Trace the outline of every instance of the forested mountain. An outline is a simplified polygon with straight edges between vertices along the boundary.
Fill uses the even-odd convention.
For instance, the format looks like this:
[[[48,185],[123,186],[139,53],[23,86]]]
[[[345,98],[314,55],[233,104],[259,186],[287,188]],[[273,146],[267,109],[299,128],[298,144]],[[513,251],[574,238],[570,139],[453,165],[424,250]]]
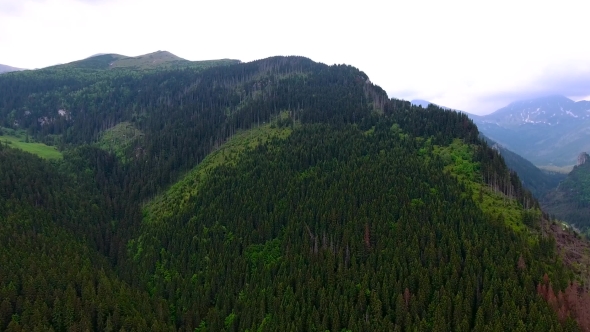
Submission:
[[[543,198],[543,202],[548,212],[553,214],[557,217],[579,228],[590,235],[590,163],[587,162],[588,156],[585,152],[581,154],[582,159],[579,165],[576,166],[559,185],[559,186],[551,191]]]
[[[559,185],[559,182],[566,178],[566,175],[560,173],[544,171],[538,168],[529,161],[499,144],[484,136],[482,138],[491,146],[501,154],[507,166],[518,174],[524,185],[536,198],[541,200],[545,195],[545,194]]]
[[[382,330],[403,331],[497,330],[588,331],[587,256],[555,239],[556,228],[501,155],[480,138],[478,129],[466,115],[432,106],[416,108],[408,102],[390,98],[361,71],[348,65],[327,66],[302,57],[275,57],[247,63],[210,62],[203,66],[105,69],[113,55],[100,55],[80,63],[0,76],[0,118],[3,133],[59,147],[63,159],[44,160],[3,144],[0,153],[0,267],[0,316],[0,328],[12,331],[56,330],[295,331],[305,330],[358,331]],[[587,244],[573,234],[559,233],[580,246]]]

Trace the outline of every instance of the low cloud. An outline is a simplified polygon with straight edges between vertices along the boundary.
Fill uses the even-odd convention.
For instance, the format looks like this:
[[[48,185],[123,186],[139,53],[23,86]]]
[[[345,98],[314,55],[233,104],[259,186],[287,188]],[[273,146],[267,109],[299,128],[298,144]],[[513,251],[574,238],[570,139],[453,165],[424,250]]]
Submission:
[[[490,105],[506,105],[515,101],[536,98],[551,95],[562,95],[570,98],[574,100],[579,100],[590,96],[590,65],[570,64],[557,65],[549,67],[534,79],[531,83],[509,91],[498,91],[485,95],[481,96],[480,102]]]
[[[389,96],[408,100],[417,99],[427,100],[442,106],[465,111],[474,114],[483,115],[491,113],[516,101],[542,97],[550,95],[562,95],[576,101],[586,99],[590,96],[590,64],[583,61],[571,61],[558,64],[549,65],[537,73],[529,74],[527,78],[516,81],[508,76],[496,82],[485,81],[485,77],[474,84],[467,84],[443,87],[438,84],[434,85],[426,79],[422,87],[414,83],[413,88],[392,90],[388,91]]]

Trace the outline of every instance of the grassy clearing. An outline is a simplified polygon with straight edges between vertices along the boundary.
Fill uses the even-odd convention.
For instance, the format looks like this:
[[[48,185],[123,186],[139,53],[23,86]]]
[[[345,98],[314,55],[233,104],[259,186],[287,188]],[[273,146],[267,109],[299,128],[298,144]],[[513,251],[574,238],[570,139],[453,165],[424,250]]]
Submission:
[[[142,138],[143,133],[132,125],[130,122],[123,122],[103,132],[97,144],[98,147],[107,151],[114,153],[120,160],[125,161],[127,149],[135,143],[137,139]]]
[[[288,127],[280,128],[274,125],[268,124],[245,131],[240,132],[232,137],[218,149],[211,153],[198,165],[186,174],[178,182],[174,184],[165,192],[159,195],[145,205],[143,210],[144,218],[144,222],[154,222],[162,220],[172,216],[185,208],[190,198],[195,196],[211,170],[223,164],[231,163],[235,163],[239,154],[249,148],[253,148],[268,141],[273,138],[286,138],[291,134],[292,130]]]
[[[438,146],[434,147],[434,151],[442,158],[445,164],[445,171],[454,175],[470,189],[473,199],[481,210],[491,218],[503,221],[505,224],[516,232],[523,232],[529,229],[523,222],[523,208],[515,199],[511,199],[503,194],[495,191],[484,183],[481,179],[480,168],[479,163],[473,161],[473,152],[472,147],[464,143],[460,140],[456,139],[448,146],[442,147]]]
[[[42,158],[50,160],[53,159],[53,160],[60,159],[63,157],[61,153],[55,147],[46,145],[42,143],[33,142],[32,140],[27,141],[27,137],[2,135],[0,137],[0,143],[6,146],[22,150],[36,155]]]

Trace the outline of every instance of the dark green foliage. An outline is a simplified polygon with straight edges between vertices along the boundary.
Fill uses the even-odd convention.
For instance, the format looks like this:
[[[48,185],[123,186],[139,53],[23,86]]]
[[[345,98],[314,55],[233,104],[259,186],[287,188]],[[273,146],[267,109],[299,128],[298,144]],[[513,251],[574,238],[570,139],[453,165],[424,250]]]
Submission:
[[[270,330],[385,330],[404,329],[452,330],[493,328],[514,331],[520,324],[531,330],[542,316],[545,328],[561,329],[556,316],[534,290],[545,269],[543,262],[551,262],[552,258],[528,247],[526,240],[517,236],[501,222],[488,220],[459,183],[443,171],[443,162],[434,157],[428,160],[417,153],[420,147],[413,138],[403,139],[389,129],[391,122],[378,123],[372,135],[365,135],[354,127],[306,126],[294,132],[289,138],[261,146],[241,156],[235,166],[221,166],[212,172],[207,182],[184,212],[144,226],[141,235],[129,249],[137,255],[138,263],[154,272],[148,277],[153,291],[175,304],[177,323],[194,327],[204,324],[213,331],[222,329],[230,316],[233,330],[253,330],[263,325]],[[520,255],[525,256],[526,270],[516,268]],[[148,264],[155,258],[156,265]]]
[[[583,164],[575,167],[559,185],[557,188],[549,192],[543,199],[543,204],[547,211],[556,217],[578,228],[584,232],[590,231],[590,163],[587,162]]]
[[[555,255],[555,243],[540,236],[535,242],[505,226],[501,216],[491,217],[478,207],[471,188],[459,176],[485,185],[528,210],[539,206],[515,174],[509,171],[500,155],[479,140],[478,130],[464,114],[444,111],[437,107],[417,108],[404,101],[391,100],[359,70],[349,66],[326,66],[301,57],[276,57],[245,64],[198,69],[140,71],[57,68],[0,76],[0,119],[4,128],[25,128],[34,140],[56,142],[64,151],[64,160],[52,163],[0,146],[0,265],[0,328],[119,330],[241,331],[246,330],[486,330],[563,330],[555,314],[535,291],[542,275],[548,273],[556,289],[564,289],[570,276]],[[177,192],[184,205],[150,211],[149,222],[142,223],[142,207],[233,136],[268,122],[285,129],[281,139],[261,138],[238,156],[222,156],[201,169],[197,191]],[[143,133],[121,145],[117,156],[92,146],[105,130],[125,121]],[[445,171],[446,161],[434,152],[434,146],[447,146],[459,140],[468,150],[457,149],[457,175]],[[522,221],[534,226],[538,219],[523,212]]]
[[[150,298],[147,292],[132,288],[115,273],[110,262],[98,252],[109,252],[117,242],[116,235],[111,226],[113,209],[105,204],[92,183],[92,178],[86,179],[83,173],[75,180],[61,175],[55,167],[32,155],[12,149],[0,147],[0,241],[0,299],[4,300],[0,306],[0,330],[19,327],[26,331],[43,330],[67,331],[72,329],[87,330],[105,330],[109,326],[114,329],[126,328],[138,330],[168,330],[166,302]]]

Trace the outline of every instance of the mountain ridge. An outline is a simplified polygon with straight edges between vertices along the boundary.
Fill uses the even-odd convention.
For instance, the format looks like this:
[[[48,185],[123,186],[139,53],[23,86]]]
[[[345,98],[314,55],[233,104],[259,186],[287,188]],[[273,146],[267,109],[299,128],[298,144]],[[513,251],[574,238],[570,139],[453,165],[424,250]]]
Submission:
[[[83,59],[74,61],[68,63],[42,68],[44,69],[48,68],[52,69],[69,68],[104,70],[124,69],[143,70],[170,68],[201,67],[209,66],[214,63],[225,64],[233,64],[240,63],[240,60],[228,59],[218,59],[210,60],[190,61],[177,56],[167,51],[157,51],[137,56],[128,56],[115,53],[98,53]]]
[[[562,95],[551,95],[548,96],[524,100],[516,101],[492,113],[482,117],[482,121],[492,122],[506,127],[511,126],[517,126],[529,123],[541,123],[553,126],[573,120],[579,121],[580,120],[590,119],[590,101],[583,100],[576,102]]]
[[[12,72],[19,71],[27,70],[25,69],[19,68],[6,65],[0,64],[0,74]]]

